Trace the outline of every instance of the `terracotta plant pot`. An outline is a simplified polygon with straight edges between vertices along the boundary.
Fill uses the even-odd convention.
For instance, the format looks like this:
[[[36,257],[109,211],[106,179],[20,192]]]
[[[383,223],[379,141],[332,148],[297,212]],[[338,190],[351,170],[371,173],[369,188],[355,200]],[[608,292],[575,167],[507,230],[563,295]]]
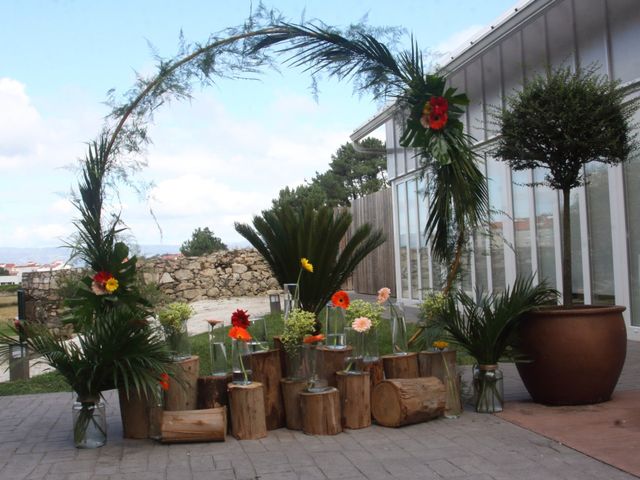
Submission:
[[[532,362],[517,363],[517,368],[528,391],[535,402],[551,405],[574,405],[600,403],[610,399],[623,367],[626,355],[627,340],[625,323],[622,314],[626,307],[620,306],[583,306],[569,309],[551,308],[529,313],[522,321],[519,329],[522,351]]]

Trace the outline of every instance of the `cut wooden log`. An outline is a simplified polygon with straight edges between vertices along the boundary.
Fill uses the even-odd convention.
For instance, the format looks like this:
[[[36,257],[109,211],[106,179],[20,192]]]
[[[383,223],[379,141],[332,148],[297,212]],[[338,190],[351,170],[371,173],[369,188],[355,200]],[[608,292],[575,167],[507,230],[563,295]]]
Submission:
[[[281,368],[281,377],[284,378],[287,376],[287,372],[286,368],[287,362],[287,357],[285,349],[280,336],[273,336],[274,349],[279,351],[280,360]]]
[[[335,435],[342,432],[340,404],[340,394],[336,388],[330,388],[323,392],[314,393],[310,392],[301,392],[299,397],[301,410],[302,424],[303,433],[315,435]]]
[[[367,362],[363,363],[363,371],[368,372],[370,381],[370,392],[372,392],[376,385],[384,380],[384,373],[383,362],[381,358],[372,362]]]
[[[385,377],[386,379],[405,378],[414,378],[419,377],[419,373],[417,357],[417,353],[411,352],[404,355],[386,355],[382,357]]]
[[[171,411],[194,410],[197,408],[197,399],[198,395],[197,382],[199,370],[199,356],[192,356],[189,358],[175,363],[176,371],[176,378],[170,381],[169,389],[165,393],[165,411]]]
[[[130,389],[128,397],[123,387],[118,390],[120,409],[123,431],[123,438],[136,439],[144,439],[149,438],[149,422],[148,407],[151,405],[148,399],[139,395],[134,389]]]
[[[253,382],[247,385],[229,384],[228,388],[229,400],[229,406],[231,411],[232,433],[234,437],[240,440],[249,439],[258,439],[266,437],[267,433],[264,403],[264,389],[262,384],[258,382]]]
[[[438,352],[430,351],[421,351],[418,356],[419,370],[420,377],[428,377],[433,376],[445,383],[447,372],[448,369],[452,376],[456,376],[456,351],[453,350],[449,351]],[[447,361],[447,368],[446,370],[443,359]]]
[[[252,371],[252,376],[254,381],[262,383],[264,390],[264,397],[266,421],[267,430],[274,430],[285,426],[285,413],[280,383],[282,376],[279,350],[270,350],[252,353],[251,357]]]
[[[286,428],[293,430],[302,430],[302,422],[300,406],[300,393],[307,387],[307,380],[295,380],[285,378],[280,381],[282,391],[283,403],[285,412]]]
[[[226,406],[209,409],[177,411],[164,411],[161,427],[161,441],[165,443],[196,442],[226,441],[227,423]]]
[[[391,379],[381,382],[374,390],[372,397],[372,414],[378,424],[389,427],[393,427],[422,422],[441,416],[444,412],[445,404],[445,388],[442,382],[434,377],[420,377],[404,379]]]
[[[320,378],[326,378],[329,386],[337,387],[336,372],[344,370],[346,358],[351,355],[352,347],[348,346],[343,349],[331,349],[325,346],[319,346],[317,349],[317,362],[318,374]]]
[[[228,383],[230,383],[232,379],[231,373],[225,376],[210,376],[198,377],[197,382],[197,409],[209,409],[228,405]]]
[[[345,372],[339,372],[336,374],[337,382],[337,387],[340,393],[341,406],[342,426],[349,429],[356,429],[365,428],[371,425],[371,402],[369,373],[367,372],[346,374]]]

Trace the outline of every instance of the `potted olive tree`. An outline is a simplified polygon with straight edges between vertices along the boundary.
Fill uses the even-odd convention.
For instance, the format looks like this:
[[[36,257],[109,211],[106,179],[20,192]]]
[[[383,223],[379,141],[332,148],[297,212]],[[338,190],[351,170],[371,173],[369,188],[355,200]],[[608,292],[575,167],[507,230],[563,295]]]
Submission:
[[[570,200],[570,190],[585,184],[584,165],[594,161],[614,165],[624,162],[637,145],[629,122],[637,107],[637,102],[627,102],[619,83],[597,74],[594,68],[572,70],[561,68],[533,79],[507,100],[507,107],[497,115],[500,128],[496,157],[507,162],[513,170],[546,169],[545,184],[562,193],[561,229],[563,306],[531,313],[520,329],[522,345],[530,360],[518,365],[518,369],[531,396],[537,402],[560,405],[598,403],[609,399],[617,382],[626,354],[626,331],[622,314],[624,306],[572,306],[572,278]]]

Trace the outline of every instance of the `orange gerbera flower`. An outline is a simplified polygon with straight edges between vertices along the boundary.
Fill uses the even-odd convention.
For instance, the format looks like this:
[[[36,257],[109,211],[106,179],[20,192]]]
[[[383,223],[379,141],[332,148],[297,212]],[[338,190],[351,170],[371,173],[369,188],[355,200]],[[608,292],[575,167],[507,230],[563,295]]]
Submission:
[[[325,339],[325,336],[322,334],[318,334],[316,335],[312,335],[304,337],[303,342],[303,343],[308,344],[319,342]]]
[[[159,382],[161,387],[163,391],[168,391],[169,387],[169,375],[166,373],[162,373],[160,376],[160,380]]]
[[[344,291],[340,290],[333,294],[332,298],[331,298],[333,306],[338,307],[345,309],[349,308],[350,300],[348,294]]]
[[[244,328],[236,326],[235,326],[230,329],[229,333],[229,337],[236,340],[244,341],[248,341],[252,339],[252,338],[249,332]]]

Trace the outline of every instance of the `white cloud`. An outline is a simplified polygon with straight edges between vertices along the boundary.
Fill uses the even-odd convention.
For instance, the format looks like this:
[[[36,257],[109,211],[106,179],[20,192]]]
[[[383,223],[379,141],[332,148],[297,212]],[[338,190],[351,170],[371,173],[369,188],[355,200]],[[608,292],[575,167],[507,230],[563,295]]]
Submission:
[[[40,116],[27,95],[25,85],[13,79],[7,78],[0,78],[0,122],[0,166],[15,162],[19,156],[33,153],[37,145],[32,141],[37,137],[41,127],[41,120]]]

